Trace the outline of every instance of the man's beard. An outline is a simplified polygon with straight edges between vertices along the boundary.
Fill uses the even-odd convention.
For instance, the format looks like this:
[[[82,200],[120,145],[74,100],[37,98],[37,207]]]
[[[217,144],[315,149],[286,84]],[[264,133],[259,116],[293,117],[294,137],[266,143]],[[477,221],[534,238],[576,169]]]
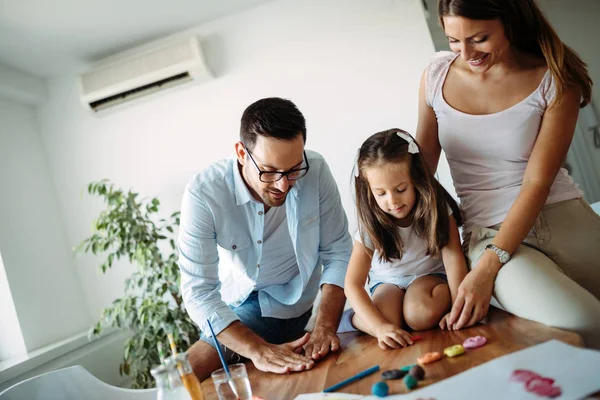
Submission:
[[[285,191],[285,196],[280,199],[272,196],[271,192],[275,192],[275,191],[269,191],[267,190],[262,193],[261,198],[264,204],[268,206],[269,207],[278,207],[282,206],[285,202],[287,198],[287,194],[289,193],[289,189],[286,193]],[[276,193],[282,193],[284,192],[278,191],[277,190]]]

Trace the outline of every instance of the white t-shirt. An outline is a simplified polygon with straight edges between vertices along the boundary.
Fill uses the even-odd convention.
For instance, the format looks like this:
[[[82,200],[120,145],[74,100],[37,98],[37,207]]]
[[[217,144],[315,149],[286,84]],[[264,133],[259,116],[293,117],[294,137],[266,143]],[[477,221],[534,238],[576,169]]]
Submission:
[[[273,207],[264,215],[265,221],[263,239],[263,256],[268,254],[268,257],[262,257],[260,261],[260,268],[256,284],[256,289],[260,290],[271,285],[282,285],[287,283],[299,274],[299,270],[295,253],[288,227],[287,220],[286,206]]]
[[[441,258],[434,258],[427,254],[427,248],[425,240],[417,236],[412,227],[397,227],[403,242],[405,251],[401,259],[391,259],[390,263],[383,260],[379,260],[380,253],[375,250],[374,252],[369,275],[369,286],[372,287],[378,283],[382,282],[395,284],[401,287],[406,288],[415,279],[421,276],[429,275],[435,273],[445,273],[445,269]],[[355,239],[360,242],[366,247],[373,250],[373,245],[367,237],[364,243],[358,231],[355,235]]]

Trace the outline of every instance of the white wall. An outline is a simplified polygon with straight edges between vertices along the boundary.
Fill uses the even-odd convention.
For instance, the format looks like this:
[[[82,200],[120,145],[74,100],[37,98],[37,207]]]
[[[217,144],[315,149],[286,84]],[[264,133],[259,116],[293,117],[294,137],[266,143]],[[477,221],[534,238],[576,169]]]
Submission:
[[[85,299],[76,274],[59,209],[56,193],[38,132],[35,113],[32,107],[0,99],[0,219],[0,250],[27,352],[31,351],[87,329],[91,321],[85,310]]]
[[[600,35],[599,25],[600,19],[600,1],[580,0],[539,0],[539,4],[562,40],[576,51],[587,64],[590,75],[595,84],[593,91],[593,101],[596,112],[600,119],[600,45],[597,39]],[[588,132],[584,137],[596,168],[596,173],[600,178],[600,148],[594,148],[592,134]]]
[[[147,196],[159,196],[164,214],[178,210],[184,187],[193,174],[217,159],[231,155],[239,130],[239,120],[245,107],[257,99],[268,96],[280,96],[292,99],[306,116],[308,129],[308,148],[321,152],[329,162],[340,189],[352,228],[355,220],[349,185],[353,158],[357,148],[367,136],[379,130],[398,126],[414,133],[417,120],[417,96],[420,75],[434,52],[419,0],[281,0],[193,29],[204,39],[207,58],[217,76],[214,81],[144,102],[134,107],[102,117],[91,116],[79,103],[74,74],[53,78],[49,84],[50,102],[39,109],[41,134],[53,180],[60,189],[58,196],[71,247],[90,234],[91,222],[102,206],[98,201],[80,193],[90,181],[107,178],[126,188],[131,187]],[[96,275],[97,258],[81,257],[76,262],[90,317],[97,318],[101,308],[122,293],[123,279],[131,270],[118,267],[102,278]]]
[[[0,253],[0,344],[0,363],[5,360],[26,353],[26,349],[13,300],[12,295],[5,271],[1,255]]]
[[[557,32],[562,40],[576,51],[588,65],[589,71],[592,78],[596,85],[593,95],[596,108],[600,110],[600,92],[597,87],[600,85],[600,45],[597,40],[600,35],[598,28],[598,23],[600,20],[600,2],[596,1],[582,0],[538,0],[542,9]]]
[[[47,90],[44,79],[25,72],[4,64],[0,63],[0,96],[26,104],[38,104],[47,100]]]

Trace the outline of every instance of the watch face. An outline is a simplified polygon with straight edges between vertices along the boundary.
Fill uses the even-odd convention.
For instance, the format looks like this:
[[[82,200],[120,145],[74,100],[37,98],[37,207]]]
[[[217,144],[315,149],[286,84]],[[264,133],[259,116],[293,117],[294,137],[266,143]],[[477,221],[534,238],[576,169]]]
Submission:
[[[501,254],[499,258],[500,258],[500,260],[503,264],[508,262],[510,260],[510,256],[508,254],[504,253],[505,254]]]

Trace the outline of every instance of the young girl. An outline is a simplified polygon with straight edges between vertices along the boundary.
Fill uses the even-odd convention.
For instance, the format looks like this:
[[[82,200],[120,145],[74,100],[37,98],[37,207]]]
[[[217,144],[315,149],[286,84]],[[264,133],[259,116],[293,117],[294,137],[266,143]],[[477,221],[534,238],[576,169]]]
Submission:
[[[412,345],[411,335],[401,328],[407,326],[415,330],[429,329],[439,324],[442,329],[446,328],[445,322],[461,281],[467,273],[466,261],[460,243],[458,228],[462,223],[458,205],[429,171],[417,144],[409,134],[398,128],[374,134],[364,142],[358,153],[355,169],[355,188],[359,227],[345,281],[345,293],[354,309],[346,311],[339,331],[349,330],[354,327],[377,338],[380,348],[391,349]],[[368,277],[372,299],[364,288]]]

